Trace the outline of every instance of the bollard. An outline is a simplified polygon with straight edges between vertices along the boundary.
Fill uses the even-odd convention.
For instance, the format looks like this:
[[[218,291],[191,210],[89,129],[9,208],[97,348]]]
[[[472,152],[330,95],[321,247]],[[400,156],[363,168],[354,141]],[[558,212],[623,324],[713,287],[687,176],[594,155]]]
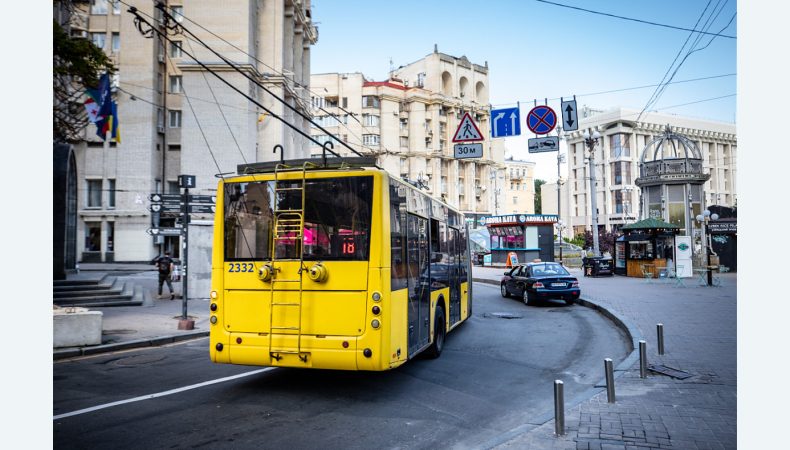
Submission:
[[[639,344],[640,368],[640,378],[646,378],[647,374],[646,345],[646,341],[640,339]]]
[[[658,325],[657,323],[657,334],[658,350],[658,354],[660,355],[664,355],[664,345],[663,328],[663,324],[659,323]]]
[[[605,358],[604,361],[605,374],[607,391],[607,395],[608,403],[615,403],[615,392],[613,372],[613,363],[611,358]]]
[[[555,420],[555,434],[558,436],[564,435],[564,404],[563,381],[559,380],[555,380],[554,385]]]

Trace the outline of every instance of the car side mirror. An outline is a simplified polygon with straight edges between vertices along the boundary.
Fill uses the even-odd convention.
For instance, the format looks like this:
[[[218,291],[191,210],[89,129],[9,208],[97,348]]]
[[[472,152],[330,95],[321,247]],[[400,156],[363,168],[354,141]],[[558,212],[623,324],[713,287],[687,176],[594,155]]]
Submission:
[[[510,271],[506,271],[505,270],[504,275],[509,275],[510,273]]]

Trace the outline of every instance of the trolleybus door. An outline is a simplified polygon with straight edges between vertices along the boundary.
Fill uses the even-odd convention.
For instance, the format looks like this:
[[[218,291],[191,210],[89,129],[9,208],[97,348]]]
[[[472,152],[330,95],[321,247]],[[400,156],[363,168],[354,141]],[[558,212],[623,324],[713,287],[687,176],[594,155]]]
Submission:
[[[457,323],[461,318],[460,278],[460,266],[462,259],[460,256],[460,243],[459,231],[449,227],[450,234],[449,243],[450,267],[449,271],[450,275],[449,281],[450,289],[450,306],[449,317],[451,325]]]
[[[422,276],[429,273],[429,248],[427,219],[426,219],[408,213],[407,239],[408,287],[409,307],[408,311],[409,337],[408,347],[410,356],[429,342],[429,331],[430,277]]]

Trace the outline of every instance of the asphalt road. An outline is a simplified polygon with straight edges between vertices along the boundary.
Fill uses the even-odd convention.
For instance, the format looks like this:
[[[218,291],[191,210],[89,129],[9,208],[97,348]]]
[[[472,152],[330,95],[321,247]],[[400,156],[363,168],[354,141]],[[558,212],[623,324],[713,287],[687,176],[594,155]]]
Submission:
[[[501,298],[498,287],[475,283],[474,317],[448,335],[444,352],[438,360],[415,359],[397,369],[380,373],[285,369],[216,365],[208,360],[207,338],[165,347],[142,349],[54,363],[53,372],[53,444],[55,448],[102,448],[125,449],[154,448],[282,448],[361,449],[374,448],[409,449],[446,447],[475,448],[488,446],[518,427],[545,422],[553,409],[553,380],[564,380],[566,404],[585,393],[603,378],[603,358],[611,357],[616,363],[626,357],[629,346],[623,333],[609,321],[589,308],[557,302],[526,306],[517,300]]]

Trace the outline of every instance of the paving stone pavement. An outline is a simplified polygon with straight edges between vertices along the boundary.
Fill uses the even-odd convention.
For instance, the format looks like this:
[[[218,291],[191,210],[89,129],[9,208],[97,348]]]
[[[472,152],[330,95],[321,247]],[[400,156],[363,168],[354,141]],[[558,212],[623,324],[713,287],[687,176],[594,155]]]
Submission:
[[[606,309],[623,320],[635,333],[635,341],[646,340],[648,364],[663,365],[689,373],[691,377],[681,380],[650,371],[641,379],[638,356],[615,373],[615,403],[608,403],[605,389],[577,405],[569,405],[566,399],[564,436],[555,436],[553,419],[493,447],[499,449],[582,449],[586,450],[629,449],[737,449],[737,313],[736,309],[737,273],[718,274],[723,284],[718,287],[699,286],[695,278],[685,279],[685,287],[674,284],[619,276],[594,278],[583,277],[579,269],[570,269],[580,280],[583,298]],[[475,268],[473,277],[498,280],[502,273],[502,268]],[[658,355],[656,326],[663,323],[665,355]],[[605,378],[601,362],[601,379]]]

